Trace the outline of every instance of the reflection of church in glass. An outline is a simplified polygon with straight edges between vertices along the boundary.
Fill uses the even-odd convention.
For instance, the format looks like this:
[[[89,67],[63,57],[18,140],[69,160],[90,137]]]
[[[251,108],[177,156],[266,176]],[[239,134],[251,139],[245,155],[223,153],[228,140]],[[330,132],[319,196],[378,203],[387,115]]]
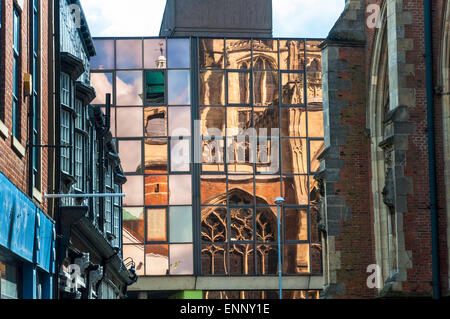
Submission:
[[[202,269],[204,274],[277,274],[277,211],[273,201],[282,192],[291,208],[284,208],[284,273],[289,274],[320,272],[320,245],[316,227],[317,217],[317,187],[311,175],[318,170],[317,156],[323,151],[323,127],[320,62],[321,54],[314,42],[295,41],[282,40],[221,40],[203,39],[199,41],[200,87],[200,108],[201,130],[203,137],[203,159],[201,180],[202,228]],[[260,144],[251,139],[252,134],[269,137],[267,142]],[[280,156],[270,152],[281,149],[281,165],[269,165]],[[247,139],[239,141],[236,135],[244,131],[248,135]],[[279,144],[278,148],[270,147],[273,142]],[[271,134],[276,136],[276,141],[270,139]],[[225,136],[218,139],[215,134]]]
[[[228,39],[167,39],[143,38],[100,41],[114,41],[118,53],[128,56],[115,57],[115,61],[140,61],[131,69],[120,66],[118,62],[109,68],[93,70],[96,79],[112,79],[106,88],[100,80],[94,83],[96,90],[112,90],[115,95],[114,109],[118,148],[128,182],[124,187],[123,224],[124,256],[134,259],[138,276],[149,277],[184,275],[215,277],[230,275],[269,276],[278,274],[277,208],[273,200],[280,195],[287,200],[281,214],[283,275],[318,275],[322,273],[321,240],[318,228],[318,187],[313,177],[319,168],[318,155],[324,150],[321,75],[321,54],[318,41],[273,39],[268,40]],[[200,154],[193,154],[194,129],[200,132]],[[270,291],[255,291],[259,298],[272,296]],[[305,291],[296,291],[292,297],[304,297]],[[198,56],[190,56],[196,51],[191,44],[198,45]],[[193,163],[194,155],[199,155],[201,163]],[[210,291],[211,296],[224,293]],[[195,120],[200,120],[200,127],[195,126]],[[230,291],[223,296],[233,296]]]

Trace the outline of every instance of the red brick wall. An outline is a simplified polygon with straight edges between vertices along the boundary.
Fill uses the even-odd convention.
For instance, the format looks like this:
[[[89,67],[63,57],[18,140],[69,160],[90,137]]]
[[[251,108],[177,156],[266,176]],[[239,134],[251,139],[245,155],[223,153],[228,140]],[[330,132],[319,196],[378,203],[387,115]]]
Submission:
[[[363,49],[339,47],[339,59],[347,63],[346,71],[339,74],[339,79],[350,82],[351,89],[342,89],[338,91],[338,99],[349,105],[341,110],[341,124],[348,127],[347,144],[341,148],[340,158],[345,161],[345,167],[341,169],[341,181],[335,184],[335,195],[344,196],[352,212],[350,220],[341,222],[340,236],[336,237],[336,251],[341,252],[341,268],[337,273],[337,283],[343,283],[345,287],[345,295],[335,295],[335,298],[371,298],[377,295],[377,290],[368,289],[366,285],[367,274],[366,269],[368,265],[375,263],[375,246],[373,228],[374,218],[371,179],[370,139],[365,135],[367,98],[370,86],[370,71],[373,55],[374,40],[377,30],[366,27],[367,44]],[[403,291],[406,295],[411,294],[431,295],[432,267],[429,176],[428,161],[427,105],[424,24],[424,5],[422,1],[403,0],[404,5],[403,9],[412,15],[412,23],[405,26],[405,38],[413,39],[414,50],[406,51],[406,64],[414,64],[414,73],[407,76],[404,86],[408,88],[415,88],[416,100],[413,106],[408,105],[409,121],[415,124],[415,132],[409,135],[404,174],[413,179],[413,194],[407,196],[407,211],[404,215],[403,226],[405,237],[405,249],[412,252],[412,268],[407,270],[407,279],[403,284]],[[434,106],[435,116],[437,191],[438,200],[441,291],[445,294],[448,290],[448,273],[447,210],[445,198],[442,109],[442,97],[436,93]],[[433,1],[433,32],[434,68],[435,87],[439,82],[439,64],[441,57],[442,32],[444,11],[444,0]],[[367,0],[366,4],[379,4],[383,1]]]
[[[2,52],[1,59],[1,92],[0,97],[2,108],[1,120],[9,130],[8,138],[0,137],[0,170],[23,192],[28,193],[27,185],[28,181],[28,150],[26,147],[28,136],[28,123],[27,114],[30,104],[30,97],[24,96],[23,89],[23,84],[24,74],[30,72],[30,58],[29,36],[28,32],[29,28],[29,20],[30,10],[29,5],[30,1],[24,1],[23,9],[21,15],[21,38],[20,42],[21,50],[21,62],[19,95],[21,116],[20,119],[20,144],[27,149],[24,157],[18,154],[12,147],[12,112],[13,62],[12,58],[13,54],[12,50],[13,36],[13,0],[2,0],[2,18],[1,41]],[[41,63],[41,104],[42,116],[41,120],[42,126],[41,132],[42,136],[42,144],[48,144],[48,107],[49,103],[48,84],[49,55],[48,48],[48,1],[41,1],[41,54],[42,58]],[[41,193],[48,192],[48,153],[46,149],[42,149],[42,180]],[[38,203],[47,213],[46,203],[43,200],[43,207]]]

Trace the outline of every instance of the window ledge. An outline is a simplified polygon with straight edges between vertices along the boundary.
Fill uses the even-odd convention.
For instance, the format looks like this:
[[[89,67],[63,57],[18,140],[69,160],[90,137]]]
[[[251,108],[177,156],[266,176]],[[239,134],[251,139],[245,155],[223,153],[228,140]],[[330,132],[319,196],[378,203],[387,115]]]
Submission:
[[[41,204],[42,204],[43,200],[43,198],[42,194],[39,190],[34,187],[33,188],[33,198]]]
[[[0,120],[0,136],[1,136],[6,139],[8,137],[9,131],[5,124]]]
[[[12,139],[12,147],[20,157],[24,157],[26,152],[25,148],[16,137],[13,136]]]

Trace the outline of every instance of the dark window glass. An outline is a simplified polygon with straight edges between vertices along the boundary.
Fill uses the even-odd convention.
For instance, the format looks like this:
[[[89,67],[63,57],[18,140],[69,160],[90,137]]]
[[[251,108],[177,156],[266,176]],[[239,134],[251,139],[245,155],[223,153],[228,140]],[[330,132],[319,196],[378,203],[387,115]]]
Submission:
[[[145,71],[145,98],[147,104],[163,104],[165,101],[165,72],[161,71]]]
[[[20,134],[21,124],[20,126],[21,119],[20,92],[20,83],[21,65],[20,61],[21,57],[21,47],[20,43],[21,39],[21,17],[18,10],[14,5],[13,12],[13,75],[13,88],[12,95],[13,99],[12,108],[12,133],[15,138],[20,138]]]

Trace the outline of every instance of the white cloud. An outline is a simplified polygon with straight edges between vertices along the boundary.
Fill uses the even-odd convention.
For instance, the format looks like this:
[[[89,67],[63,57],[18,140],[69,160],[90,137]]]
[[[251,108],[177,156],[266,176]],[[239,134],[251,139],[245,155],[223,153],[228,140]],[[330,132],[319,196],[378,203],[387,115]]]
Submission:
[[[166,0],[81,0],[91,30],[92,36],[158,36]],[[273,13],[274,37],[326,37],[329,31],[341,13],[345,4],[345,0],[273,0]]]
[[[345,5],[345,0],[273,0],[273,32],[275,37],[314,37],[321,38],[326,37],[343,10]]]
[[[165,0],[81,0],[82,5],[93,37],[108,36],[158,36],[159,30],[165,6]]]

